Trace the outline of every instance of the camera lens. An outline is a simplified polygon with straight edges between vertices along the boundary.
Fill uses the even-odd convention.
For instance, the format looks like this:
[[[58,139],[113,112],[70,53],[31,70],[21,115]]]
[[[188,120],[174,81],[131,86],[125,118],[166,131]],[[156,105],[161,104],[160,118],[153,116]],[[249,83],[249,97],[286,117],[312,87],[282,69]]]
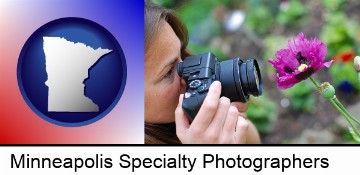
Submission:
[[[262,85],[260,72],[258,64],[255,59],[250,59],[244,62],[238,58],[234,58],[236,59],[232,59],[220,62],[218,67],[219,79],[222,84],[222,94],[227,97],[232,101],[247,102],[250,95],[257,96],[262,95]]]
[[[259,90],[260,87],[259,86],[259,79],[257,74],[258,74],[256,70],[257,69],[254,69],[254,73],[256,82],[256,86]]]
[[[248,89],[243,89],[247,92],[246,93],[256,96],[258,96],[262,94],[262,88],[261,77],[259,67],[257,61],[254,59],[250,59],[246,61],[246,72],[241,72],[241,74],[244,73],[247,75],[247,82],[246,79],[242,80],[241,78],[242,84],[248,84],[250,88]],[[244,65],[239,65],[242,66]]]

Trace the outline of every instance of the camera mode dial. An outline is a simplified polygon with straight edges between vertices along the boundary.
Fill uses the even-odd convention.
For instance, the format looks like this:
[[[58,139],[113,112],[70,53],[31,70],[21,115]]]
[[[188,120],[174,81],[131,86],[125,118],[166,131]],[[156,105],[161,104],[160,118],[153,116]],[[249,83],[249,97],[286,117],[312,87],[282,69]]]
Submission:
[[[203,84],[202,83],[200,80],[194,80],[189,83],[189,87],[192,89],[196,89]]]

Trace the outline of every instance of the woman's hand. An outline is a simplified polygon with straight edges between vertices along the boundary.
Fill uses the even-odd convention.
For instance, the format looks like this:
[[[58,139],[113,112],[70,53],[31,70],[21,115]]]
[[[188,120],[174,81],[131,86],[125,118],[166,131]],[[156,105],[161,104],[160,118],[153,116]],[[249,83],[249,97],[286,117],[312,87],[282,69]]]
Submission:
[[[245,143],[249,124],[244,113],[247,109],[247,104],[241,103],[230,103],[229,99],[225,97],[220,98],[221,92],[221,84],[219,81],[215,81],[210,87],[209,91],[197,115],[191,124],[191,126],[185,112],[182,108],[183,94],[180,96],[178,105],[175,112],[176,122],[176,129],[177,135],[181,142],[185,144],[200,143],[223,143],[234,144]]]

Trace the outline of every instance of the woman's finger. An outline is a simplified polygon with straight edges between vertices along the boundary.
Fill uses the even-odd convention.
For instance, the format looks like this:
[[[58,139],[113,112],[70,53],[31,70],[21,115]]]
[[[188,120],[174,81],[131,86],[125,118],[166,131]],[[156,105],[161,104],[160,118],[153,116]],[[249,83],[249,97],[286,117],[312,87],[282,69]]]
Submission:
[[[175,116],[176,130],[178,137],[181,137],[182,133],[186,132],[186,131],[189,127],[190,126],[189,121],[186,116],[182,108],[183,96],[185,95],[181,94],[179,98],[179,102],[177,107],[175,111]]]
[[[247,119],[247,117],[246,113],[242,112],[238,113],[240,114],[240,116],[246,119]]]
[[[240,112],[246,112],[248,108],[248,104],[246,103],[236,102],[232,102],[231,105],[235,106],[238,110]]]
[[[232,141],[234,140],[234,135],[236,126],[238,119],[239,113],[237,109],[237,108],[232,105],[231,105],[228,112],[223,128],[222,132],[224,140],[227,140],[223,142]]]
[[[211,84],[208,93],[198,113],[192,123],[190,127],[196,127],[196,130],[200,130],[205,131],[208,127],[212,120],[217,110],[220,96],[221,94],[221,85],[219,81],[216,81]]]
[[[209,126],[206,132],[210,132],[208,133],[212,134],[220,135],[224,126],[225,121],[227,117],[230,106],[230,100],[226,97],[221,97],[219,101],[218,109],[217,110],[214,117]]]
[[[236,127],[235,136],[234,134],[235,142],[238,143],[245,143],[246,141],[247,134],[248,128],[249,123],[248,122],[244,117],[240,116],[238,116],[238,119]]]

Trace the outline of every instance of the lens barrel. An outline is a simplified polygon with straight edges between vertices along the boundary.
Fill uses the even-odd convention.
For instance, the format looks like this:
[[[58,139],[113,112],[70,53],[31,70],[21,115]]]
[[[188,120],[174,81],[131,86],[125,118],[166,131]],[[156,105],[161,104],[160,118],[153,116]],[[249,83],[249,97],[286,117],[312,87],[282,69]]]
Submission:
[[[222,84],[222,95],[228,97],[231,101],[235,101],[246,102],[249,100],[249,95],[258,96],[262,94],[262,84],[260,70],[257,61],[254,59],[250,59],[244,62],[239,58],[234,59],[226,60],[219,63],[218,69],[219,75],[219,79]]]
[[[246,68],[247,81],[249,85],[250,89],[249,87],[250,94],[254,96],[258,96],[262,94],[262,84],[260,72],[258,64],[256,60],[254,59],[250,59],[246,61]]]

